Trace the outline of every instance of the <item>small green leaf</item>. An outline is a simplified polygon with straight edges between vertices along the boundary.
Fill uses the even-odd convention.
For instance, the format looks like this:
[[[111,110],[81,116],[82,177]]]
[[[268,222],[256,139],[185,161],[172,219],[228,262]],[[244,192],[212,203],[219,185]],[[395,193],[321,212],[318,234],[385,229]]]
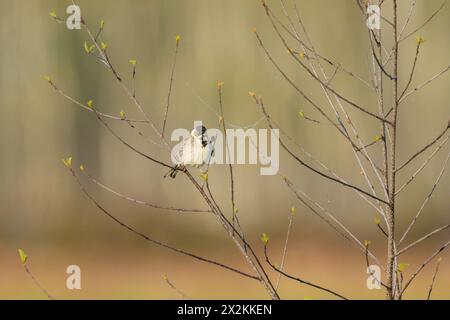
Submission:
[[[410,264],[406,263],[398,263],[397,269],[399,272],[403,272],[404,270],[410,266]]]
[[[266,245],[267,245],[269,241],[269,238],[267,234],[265,233],[264,232],[261,236],[261,240],[265,246]]]
[[[100,22],[100,29],[103,29],[105,26],[105,20],[102,19]]]
[[[130,59],[129,62],[131,65],[136,66],[137,62],[137,60],[135,59]]]
[[[93,44],[89,46],[87,42],[84,42],[84,48],[85,52],[89,54],[94,50],[95,46],[95,44]]]
[[[300,111],[298,114],[300,118],[305,118],[305,115],[303,111]]]
[[[296,213],[296,208],[297,207],[293,206],[291,208],[291,214],[293,217]]]
[[[57,15],[55,11],[53,10],[49,13],[52,18],[57,18]]]
[[[65,159],[62,159],[63,162],[66,167],[70,169],[72,168],[72,157],[69,157]]]
[[[21,263],[24,264],[25,264],[28,258],[27,254],[21,249],[18,249],[18,251]]]
[[[373,220],[376,225],[379,225],[381,223],[381,219],[379,217],[375,217],[374,220]]]
[[[426,40],[421,36],[417,36],[415,37],[416,39],[417,44],[419,44],[419,45],[424,43]]]

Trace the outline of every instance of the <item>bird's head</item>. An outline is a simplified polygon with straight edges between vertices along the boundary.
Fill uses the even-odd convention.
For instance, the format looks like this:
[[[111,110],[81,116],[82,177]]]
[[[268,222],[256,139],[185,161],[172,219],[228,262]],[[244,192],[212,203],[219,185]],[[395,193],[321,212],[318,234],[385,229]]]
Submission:
[[[202,139],[206,134],[207,129],[206,128],[205,126],[197,126],[196,129],[195,127],[191,133],[191,135],[195,138]]]

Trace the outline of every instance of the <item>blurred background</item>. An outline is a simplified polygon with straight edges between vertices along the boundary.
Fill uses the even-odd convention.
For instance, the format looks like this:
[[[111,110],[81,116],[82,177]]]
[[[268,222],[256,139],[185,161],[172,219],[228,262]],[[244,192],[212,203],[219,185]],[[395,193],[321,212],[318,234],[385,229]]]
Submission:
[[[123,109],[129,118],[139,118],[140,114],[105,67],[84,52],[83,45],[88,39],[85,31],[71,31],[51,18],[49,12],[53,10],[65,20],[68,1],[1,0],[0,23],[0,215],[0,298],[45,299],[22,268],[17,252],[22,247],[28,255],[30,269],[51,294],[60,299],[177,299],[182,297],[164,281],[165,274],[175,286],[191,298],[268,298],[262,287],[256,282],[146,243],[107,218],[83,195],[61,159],[72,156],[75,169],[81,164],[99,181],[129,196],[161,205],[205,209],[205,204],[186,178],[180,175],[176,180],[162,179],[165,170],[136,155],[112,137],[90,112],[81,109],[54,91],[43,78],[47,74],[63,90],[83,103],[92,99],[100,111],[118,116]],[[331,126],[310,122],[297,116],[300,110],[313,119],[324,120],[278,73],[264,55],[251,30],[255,26],[273,56],[302,89],[319,104],[327,105],[321,89],[290,57],[277,38],[258,0],[216,0],[79,1],[82,15],[94,31],[103,18],[106,23],[101,39],[108,43],[109,56],[127,84],[131,81],[130,59],[137,59],[136,94],[154,122],[160,126],[164,115],[176,34],[181,36],[167,129],[192,128],[194,120],[203,120],[207,127],[218,128],[217,81],[223,81],[224,116],[232,124],[245,127],[256,123],[262,116],[247,92],[254,91],[263,96],[268,109],[276,121],[305,148],[345,178],[367,189],[349,145]],[[298,202],[279,176],[260,176],[259,166],[235,165],[236,204],[240,221],[250,242],[262,255],[261,232],[269,234],[271,258],[279,265],[292,205],[296,207],[285,264],[285,271],[329,287],[351,298],[379,299],[385,297],[383,290],[367,290],[365,256]],[[204,214],[178,214],[140,206],[120,199],[83,180],[96,199],[118,217],[140,231],[169,244],[250,271],[243,258],[212,215]],[[296,4],[317,50],[369,81],[371,66],[365,21],[354,1],[296,0]],[[370,240],[379,259],[385,259],[385,240],[373,222],[376,212],[355,194],[313,175],[281,151],[280,171],[344,222],[361,241]],[[449,121],[450,73],[407,100],[401,113],[398,155],[401,163],[441,132]],[[448,66],[450,9],[446,6],[439,15],[418,33],[425,38],[412,86],[417,85]],[[449,151],[448,144],[399,198],[397,216],[399,235],[403,232],[433,185]],[[405,244],[449,222],[450,176],[447,172]],[[171,160],[167,152],[149,141],[157,139],[146,126],[139,126],[146,137],[142,137],[124,123],[112,122],[111,126],[134,145],[164,161]],[[376,97],[371,90],[352,78],[338,73],[332,83],[337,89],[377,113]],[[444,232],[403,255],[401,262],[411,264],[404,274],[410,275],[421,262],[448,239],[450,233]],[[213,166],[209,175],[212,189],[225,211],[231,215],[227,166]],[[279,295],[288,299],[320,299],[333,297],[282,278]],[[450,299],[450,257],[445,253],[432,298]],[[379,132],[378,124],[350,108],[349,112],[364,141],[372,141]],[[420,0],[417,5],[407,32],[414,30],[441,5],[439,0]],[[416,42],[412,36],[401,44],[401,88],[405,85],[414,57]],[[435,265],[430,263],[404,298],[425,299]],[[80,265],[82,274],[82,290],[66,290],[66,267],[73,264]],[[400,179],[404,182],[426,158],[422,157],[402,172]],[[405,21],[411,1],[400,2],[400,22]],[[373,146],[370,153],[381,164],[380,146]],[[274,11],[281,16],[279,1],[268,1]],[[287,1],[289,13],[294,14],[291,1]],[[385,14],[391,16],[387,3]]]

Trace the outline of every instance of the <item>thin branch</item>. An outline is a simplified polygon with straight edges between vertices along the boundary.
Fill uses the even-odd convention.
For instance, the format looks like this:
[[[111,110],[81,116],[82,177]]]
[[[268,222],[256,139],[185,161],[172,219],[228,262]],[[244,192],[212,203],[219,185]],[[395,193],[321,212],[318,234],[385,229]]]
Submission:
[[[395,194],[395,197],[414,180],[418,175],[427,165],[440,150],[446,143],[450,138],[450,136],[445,138],[433,152],[417,170],[413,174],[410,178],[410,179],[405,182],[398,190]]]
[[[170,106],[170,102],[174,77],[175,70],[180,40],[178,35],[176,38],[176,45],[171,73],[167,98],[167,102],[164,117],[163,124],[161,132],[161,136],[164,137],[168,114]]]
[[[415,246],[433,236],[449,228],[450,228],[450,224],[448,224],[435,230],[431,232],[417,240],[400,250],[398,251],[397,255],[400,255],[404,253]]]
[[[443,246],[433,253],[430,257],[426,259],[414,273],[407,282],[404,287],[401,293],[401,295],[403,295],[405,291],[409,286],[412,282],[423,269],[426,266],[438,255],[442,252],[450,245],[450,241],[449,241],[443,245]]]
[[[222,226],[228,233],[250,265],[259,276],[258,279],[262,284],[273,300],[279,300],[280,298],[265,270],[251,246],[249,246],[245,239],[236,229],[219,208],[216,209],[211,199],[207,195],[201,186],[197,182],[188,170],[184,170],[184,173],[194,186],[197,189],[213,212]]]
[[[174,252],[184,255],[188,256],[197,260],[211,264],[236,273],[249,278],[257,280],[261,280],[257,276],[251,275],[234,268],[228,266],[224,264],[208,259],[174,247],[159,241],[155,240],[131,227],[114,216],[99,203],[87,190],[81,182],[78,177],[73,168],[70,167],[69,170],[79,186],[81,190],[96,206],[104,214],[122,227],[138,236],[146,241]]]
[[[354,152],[354,155],[363,173],[368,186],[370,187],[373,195],[376,195],[374,188],[368,177],[365,169],[358,156],[359,151],[371,165],[383,188],[386,189],[378,172],[379,168],[373,162],[360,138],[359,132],[355,127],[349,115],[336,94],[333,95],[342,112],[345,116],[346,121],[350,127],[359,144],[359,149],[352,140],[343,122],[339,113],[335,107],[326,88],[321,83],[321,87],[345,134],[345,136],[351,144]],[[309,44],[313,51],[313,53],[317,58],[313,44],[297,9],[296,11],[297,19]],[[316,61],[325,81],[329,84],[331,79],[328,79],[319,61]],[[313,64],[310,59],[308,59],[310,67],[315,76],[318,76]],[[285,8],[283,0],[280,0],[284,13],[287,17],[291,21],[289,16]],[[292,29],[298,39],[301,39],[295,28],[294,24],[291,22]],[[386,198],[388,194],[385,192]]]
[[[429,143],[422,148],[413,155],[406,161],[395,170],[398,172],[408,165],[410,163],[417,157],[427,150],[443,137],[447,132],[450,128],[450,121],[448,125],[436,138],[435,138]]]
[[[433,76],[429,79],[416,87],[405,94],[399,102],[400,104],[410,96],[424,87],[440,77],[450,70],[450,65],[438,73]],[[390,112],[389,110],[388,115]]]
[[[90,112],[94,112],[94,110],[86,105],[76,100],[67,94],[58,87],[56,85],[52,80],[48,80],[49,83],[55,91],[68,100],[81,108]],[[111,119],[111,120],[124,121],[125,123],[125,119],[122,118],[118,116],[115,116],[98,111],[97,110],[98,115],[104,118]],[[146,120],[134,119],[126,119],[127,122],[128,121],[132,123],[148,123],[148,121]]]
[[[184,292],[179,289],[171,282],[167,276],[164,276],[164,279],[166,283],[184,299],[186,299],[190,300],[191,298],[187,296]]]
[[[437,178],[431,190],[423,202],[419,210],[405,231],[398,243],[400,245],[412,228],[418,219],[425,207],[427,203],[428,203],[437,187],[442,177],[443,176],[450,158],[450,153],[449,153]]]
[[[342,66],[342,64],[331,60],[330,58],[325,57],[319,53],[314,49],[310,47],[298,36],[291,31],[286,26],[274,13],[273,16],[277,23],[285,30],[287,34],[300,43],[302,47],[303,47],[309,52],[313,53],[315,56],[329,65],[335,68],[335,70],[344,72],[345,74],[358,80],[366,86],[373,89],[370,83],[362,78],[362,77],[357,75],[353,72],[349,70]],[[295,4],[295,8],[297,16],[299,18],[297,7]],[[308,53],[304,52],[307,57]],[[296,52],[297,55],[301,52]]]
[[[118,140],[127,147],[139,155],[161,166],[175,170],[179,170],[180,169],[174,167],[151,156],[139,150],[131,145],[116,133],[106,121],[102,118],[100,116],[97,112],[95,108],[93,108],[97,117],[97,118],[108,131]]]
[[[286,176],[281,176],[288,187],[294,194],[298,200],[308,208],[321,219],[327,223],[330,227],[343,237],[362,251],[364,252],[365,248],[363,244],[348,228],[331,213],[316,201],[315,201],[305,193],[301,190],[296,190],[291,182]],[[380,266],[380,263],[378,259],[369,251],[370,257]],[[316,207],[325,214],[325,216],[321,214],[308,203],[307,201],[311,202]],[[339,226],[343,231],[339,230],[337,226]],[[337,225],[336,227],[333,223],[333,222]]]
[[[147,206],[153,208],[163,210],[173,211],[181,214],[192,213],[212,213],[212,210],[200,209],[188,209],[180,208],[169,206],[162,206],[158,205],[148,202],[136,199],[123,194],[111,188],[100,182],[96,179],[83,167],[82,173],[87,177],[87,179],[101,188],[121,198],[136,204]]]
[[[397,40],[400,40],[402,37],[404,32],[410,21],[413,14],[414,10],[415,9],[417,0],[413,0],[410,7],[407,17],[405,20],[405,22],[401,30],[400,31],[399,35]]]
[[[323,177],[327,179],[338,183],[344,186],[358,191],[371,198],[384,203],[387,204],[388,202],[363,190],[356,186],[347,183],[343,181],[328,175],[314,168],[303,161],[288,148],[281,138],[279,138],[280,144],[284,150],[288,152],[295,160],[308,169]],[[272,123],[270,121],[270,117],[265,109],[263,101],[261,97],[256,97],[255,95],[254,99],[256,104],[260,106],[263,112],[268,120],[269,128],[273,129]]]
[[[26,272],[30,277],[34,283],[39,289],[42,292],[51,300],[56,300],[52,295],[48,293],[48,292],[42,285],[38,280],[33,274],[30,270],[27,264],[23,264],[24,269]]]
[[[222,91],[223,83],[218,81],[218,88],[219,106],[220,112],[219,125],[224,135],[226,146],[227,157],[230,157],[230,153],[227,135],[226,122],[224,115],[223,106],[222,95]],[[228,165],[230,177],[230,194],[232,213],[232,219],[234,225],[235,221],[240,226],[237,215],[235,202],[234,181],[233,166],[230,161]]]
[[[421,41],[418,41],[417,44],[416,49],[415,56],[408,81],[402,93],[401,92],[399,100],[400,98],[400,101],[408,89],[412,81],[415,71],[418,59],[419,53],[420,53]]]
[[[436,15],[443,9],[447,2],[447,0],[444,0],[439,8],[426,20],[418,27],[416,28],[398,41],[399,43],[407,39],[416,33],[420,30],[430,22],[431,22]]]
[[[132,78],[132,93],[133,97],[136,97],[136,63],[133,63]]]
[[[267,245],[265,245],[264,248],[264,252],[266,260],[266,261],[270,266],[271,268],[280,274],[292,280],[294,280],[302,284],[324,291],[344,300],[348,300],[348,299],[332,290],[312,283],[301,279],[290,275],[279,269],[271,262],[268,256],[267,249]]]
[[[381,121],[390,123],[388,120],[373,113],[365,109],[359,105],[352,101],[346,98],[320,79],[292,52],[283,36],[281,34],[273,19],[271,11],[266,2],[262,0],[262,3],[266,11],[266,14],[271,22],[273,27],[280,39],[284,46],[288,51],[294,59],[297,62],[317,81],[327,89],[338,97],[343,101],[347,103],[353,107]],[[259,42],[263,45],[262,40],[257,32],[254,32]]]
[[[288,229],[287,227],[286,237],[283,249],[281,262],[280,266],[280,270],[284,270],[283,269],[285,263],[285,259],[287,254],[287,250],[289,241],[289,238],[293,223],[293,218],[294,214],[292,211],[289,217]],[[281,278],[281,274],[279,274],[277,280],[275,287],[278,290]]]
[[[123,81],[121,77],[113,65],[106,51],[107,50],[103,50],[98,42],[92,34],[84,18],[82,18],[82,23],[89,37],[94,44],[102,59],[107,67],[112,73],[124,91],[129,97],[137,108],[145,118],[147,124],[149,124],[153,131],[161,137],[161,139],[166,146],[169,151],[170,147],[167,141],[163,138],[161,134],[154,124],[150,119],[151,119],[140,103],[137,99],[135,95],[126,85]],[[74,0],[71,1],[74,3]]]
[[[431,284],[428,292],[427,299],[428,300],[430,300],[433,289],[433,288],[437,274],[438,273],[440,264],[442,260],[440,259],[439,258],[433,275]]]

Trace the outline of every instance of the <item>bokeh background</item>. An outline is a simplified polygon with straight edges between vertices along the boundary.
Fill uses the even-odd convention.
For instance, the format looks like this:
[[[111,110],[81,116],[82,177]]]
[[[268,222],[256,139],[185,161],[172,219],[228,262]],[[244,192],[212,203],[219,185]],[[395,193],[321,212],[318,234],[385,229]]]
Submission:
[[[173,181],[162,179],[164,170],[139,157],[119,143],[100,125],[93,114],[82,110],[53,91],[42,76],[49,75],[58,86],[82,102],[93,99],[102,111],[117,115],[124,109],[128,116],[136,118],[139,114],[106,68],[84,53],[83,44],[87,37],[83,31],[70,31],[49,16],[51,9],[63,18],[69,1],[1,0],[0,26],[0,298],[46,299],[23,271],[16,250],[21,247],[28,253],[30,269],[53,296],[66,299],[99,298],[177,299],[181,296],[166,284],[164,276],[188,296],[194,298],[269,298],[258,283],[148,244],[107,219],[80,191],[61,159],[72,155],[75,167],[82,164],[100,181],[128,195],[159,204],[203,208],[205,204],[182,175]],[[136,94],[156,124],[162,123],[176,36],[182,36],[167,129],[191,128],[194,120],[203,120],[208,127],[218,127],[217,80],[223,81],[225,114],[228,121],[239,126],[249,126],[262,116],[248,95],[248,91],[254,91],[263,96],[270,112],[289,134],[317,157],[343,176],[361,186],[365,185],[349,146],[330,126],[313,124],[297,116],[302,109],[311,118],[321,118],[278,74],[258,46],[251,29],[255,26],[275,58],[300,87],[319,103],[326,103],[320,88],[289,57],[277,38],[258,0],[214,0],[79,1],[83,15],[94,30],[102,18],[107,22],[103,35],[113,62],[127,83],[131,78],[130,58],[138,59]],[[291,207],[297,206],[285,266],[288,272],[335,289],[351,298],[379,299],[384,297],[382,290],[367,290],[364,256],[340,237],[298,202],[278,176],[259,176],[259,166],[235,166],[236,201],[240,219],[250,242],[261,252],[260,233],[269,233],[271,257],[279,264]],[[169,244],[249,270],[243,258],[213,217],[206,214],[179,215],[135,205],[104,192],[83,180],[99,201],[113,213],[137,229]],[[367,79],[370,75],[369,49],[364,21],[354,1],[296,0],[297,5],[318,51]],[[336,214],[361,240],[370,239],[378,257],[385,258],[385,242],[373,222],[375,211],[353,193],[315,176],[295,163],[282,150],[280,172],[289,176],[298,188],[302,188]],[[401,113],[398,158],[405,159],[439,133],[449,121],[450,77],[448,73],[406,101]],[[448,65],[450,8],[446,8],[419,33],[425,38],[413,85],[420,83]],[[402,195],[398,203],[398,230],[403,231],[432,186],[449,151],[448,144],[419,177]],[[405,243],[449,222],[450,177],[447,172],[415,229]],[[374,93],[351,78],[338,74],[334,81],[335,87],[372,110],[377,110]],[[226,166],[215,166],[209,172],[212,189],[227,212],[231,213],[228,173]],[[445,232],[402,256],[401,262],[410,264],[407,275],[450,236]],[[140,148],[167,162],[169,155],[122,123],[112,123],[113,127]],[[280,296],[291,299],[332,297],[282,278],[280,285]],[[450,258],[445,253],[433,298],[450,299]],[[442,2],[435,0],[420,0],[417,4],[408,32],[420,25]],[[413,37],[401,44],[401,84],[405,84],[414,57],[415,41]],[[379,134],[377,124],[360,113],[348,109],[366,142]],[[434,267],[432,263],[420,276],[405,298],[425,299]],[[67,265],[78,264],[82,271],[82,290],[68,291],[65,286]],[[405,21],[410,1],[402,0],[400,4],[400,21]],[[423,157],[403,172],[400,179],[406,179],[422,161]],[[281,13],[278,1],[269,1],[275,11]],[[378,162],[380,149],[376,146],[371,151]],[[148,128],[142,127],[148,138],[156,139]]]

